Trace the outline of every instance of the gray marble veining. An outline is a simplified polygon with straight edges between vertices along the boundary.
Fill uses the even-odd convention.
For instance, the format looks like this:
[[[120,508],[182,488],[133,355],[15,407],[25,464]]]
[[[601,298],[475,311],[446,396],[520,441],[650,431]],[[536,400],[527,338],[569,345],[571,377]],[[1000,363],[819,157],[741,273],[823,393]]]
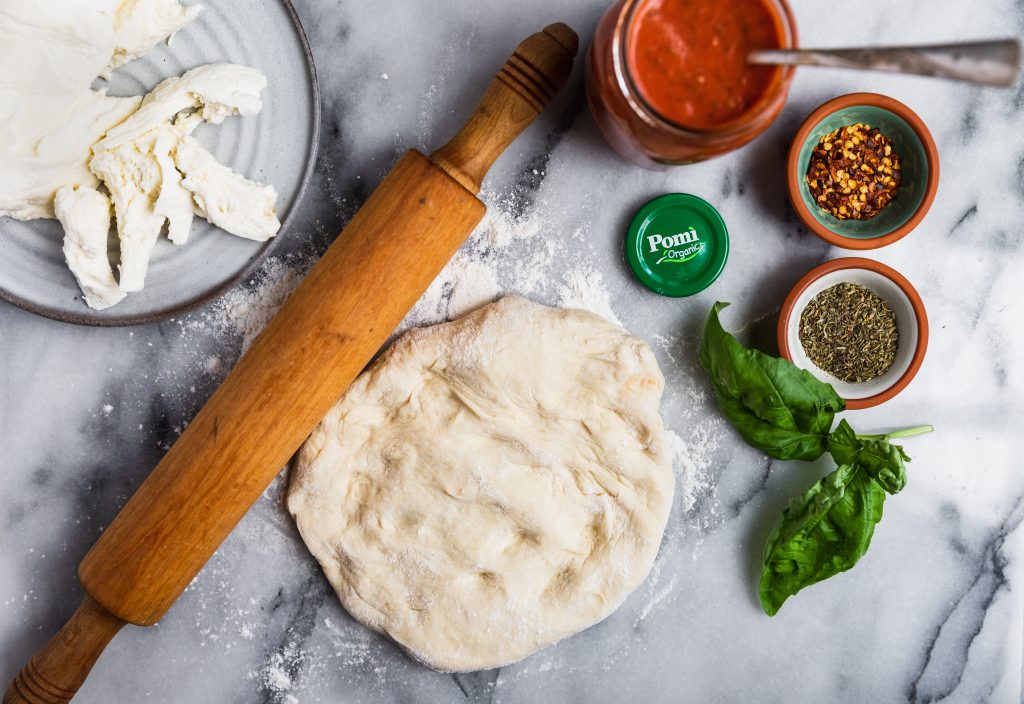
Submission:
[[[601,273],[616,314],[632,332],[652,342],[668,380],[663,408],[668,426],[706,454],[692,502],[679,498],[652,578],[607,621],[509,668],[457,676],[429,672],[345,615],[281,506],[284,477],[273,484],[161,623],[150,629],[126,628],[112,643],[76,702],[503,702],[1020,702],[1024,613],[1024,476],[1017,451],[1024,369],[1024,252],[1024,85],[1001,91],[919,78],[808,69],[799,72],[787,107],[773,128],[746,149],[715,161],[657,174],[625,165],[604,145],[582,101],[580,72],[552,107],[497,163],[489,182],[491,206],[546,223],[540,236],[501,249],[476,236],[465,252],[496,269],[502,290],[517,291],[516,265],[540,253],[545,282],[530,297],[552,303],[569,266],[585,263]],[[780,172],[787,143],[803,116],[825,99],[858,89],[888,93],[912,106],[932,129],[943,159],[939,198],[923,225],[904,241],[868,255],[898,268],[917,286],[928,308],[933,335],[926,364],[907,392],[882,407],[849,415],[866,430],[930,421],[937,432],[910,442],[909,486],[888,504],[871,550],[856,569],[798,595],[772,620],[760,613],[754,590],[762,541],[788,498],[826,471],[824,464],[773,463],[744,445],[717,416],[694,360],[698,330],[713,299],[732,300],[726,321],[770,340],[774,311],[797,278],[819,262],[840,255],[803,230],[787,204]],[[68,616],[83,594],[74,573],[85,552],[238,358],[245,336],[215,305],[178,320],[131,329],[86,329],[37,318],[4,304],[0,309],[0,678],[5,683]],[[347,2],[307,0],[296,3],[315,53],[324,101],[320,160],[299,220],[276,250],[280,261],[307,261],[325,248],[397,157],[409,147],[435,149],[455,130],[516,41],[552,20],[570,22],[587,41],[605,2]],[[632,281],[621,258],[622,228],[642,201],[667,191],[695,192],[718,206],[730,228],[734,251],[715,287],[689,300],[658,299]],[[810,0],[793,2],[805,45],[921,43],[1016,35],[1024,31],[1024,6],[1011,0],[935,4],[917,0],[874,7],[864,23],[849,22]],[[549,240],[564,245],[549,261],[542,256]],[[258,276],[234,293],[263,291]]]

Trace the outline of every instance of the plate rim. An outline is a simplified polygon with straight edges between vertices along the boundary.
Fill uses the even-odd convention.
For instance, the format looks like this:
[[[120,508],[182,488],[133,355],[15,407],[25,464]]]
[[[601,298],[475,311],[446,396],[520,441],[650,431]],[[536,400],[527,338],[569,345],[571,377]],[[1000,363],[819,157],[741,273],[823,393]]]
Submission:
[[[0,285],[0,300],[33,314],[56,321],[89,327],[109,328],[135,326],[172,319],[217,299],[240,282],[255,273],[275,249],[295,219],[309,187],[319,152],[322,104],[319,83],[314,59],[307,35],[292,0],[279,0],[287,12],[298,34],[305,58],[312,91],[313,121],[309,157],[289,212],[282,223],[279,232],[260,249],[244,269],[211,290],[173,307],[153,312],[107,318],[96,318],[81,314],[70,313],[31,301],[12,293]]]

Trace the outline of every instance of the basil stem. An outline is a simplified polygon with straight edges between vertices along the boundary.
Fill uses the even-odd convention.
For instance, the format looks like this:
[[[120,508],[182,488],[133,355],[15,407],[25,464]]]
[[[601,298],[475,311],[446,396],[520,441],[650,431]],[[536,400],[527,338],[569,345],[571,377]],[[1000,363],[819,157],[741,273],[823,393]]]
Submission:
[[[893,439],[914,436],[933,432],[935,428],[931,425],[921,425],[890,432],[885,434],[861,435],[857,435],[858,438],[865,439],[870,439],[890,441]]]

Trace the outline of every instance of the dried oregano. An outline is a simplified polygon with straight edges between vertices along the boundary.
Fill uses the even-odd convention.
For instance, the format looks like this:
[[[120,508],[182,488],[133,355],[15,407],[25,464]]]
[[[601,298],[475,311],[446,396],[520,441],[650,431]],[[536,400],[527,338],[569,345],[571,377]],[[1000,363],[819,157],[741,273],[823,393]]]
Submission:
[[[800,316],[799,339],[807,356],[816,366],[843,381],[854,383],[869,381],[885,373],[892,365],[898,348],[899,336],[895,315],[886,301],[870,290],[857,284],[842,282],[822,291],[812,298]]]

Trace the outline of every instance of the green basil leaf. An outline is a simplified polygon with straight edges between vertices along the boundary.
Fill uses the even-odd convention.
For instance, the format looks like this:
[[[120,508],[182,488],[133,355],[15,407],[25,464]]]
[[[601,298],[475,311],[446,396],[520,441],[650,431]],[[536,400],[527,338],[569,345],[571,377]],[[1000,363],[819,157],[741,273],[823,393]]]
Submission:
[[[904,488],[907,480],[904,462],[910,459],[901,447],[881,438],[859,438],[847,421],[843,419],[829,437],[828,450],[837,464],[856,464],[864,470],[890,494],[896,494]]]
[[[844,464],[817,482],[799,498],[793,499],[780,518],[766,544],[759,594],[763,610],[770,616],[775,615],[787,599],[804,588],[853,567],[868,549],[875,526],[881,518],[886,492],[860,467],[853,464]]]
[[[845,409],[845,402],[832,387],[785,360],[769,356],[741,344],[722,327],[718,313],[729,304],[718,301],[713,307],[706,323],[700,351],[701,364],[710,374],[720,409],[748,443],[776,459],[785,460],[791,459],[814,460],[827,450],[829,433],[836,412]]]
[[[860,449],[860,442],[851,426],[846,420],[842,419],[835,429],[830,435],[828,441],[828,449],[837,465],[853,464]]]

